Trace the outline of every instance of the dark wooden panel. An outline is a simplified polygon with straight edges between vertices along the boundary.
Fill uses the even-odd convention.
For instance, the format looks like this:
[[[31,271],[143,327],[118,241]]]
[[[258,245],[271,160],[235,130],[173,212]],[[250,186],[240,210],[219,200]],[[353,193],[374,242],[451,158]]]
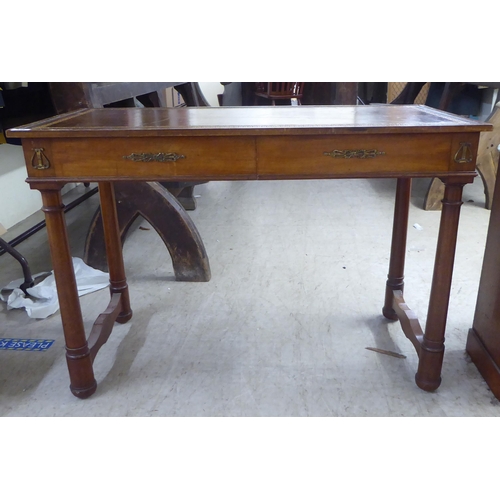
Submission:
[[[467,344],[467,351],[497,398],[500,398],[500,250],[500,183],[497,176],[485,249],[483,265],[481,274],[476,307],[472,328],[469,334]]]

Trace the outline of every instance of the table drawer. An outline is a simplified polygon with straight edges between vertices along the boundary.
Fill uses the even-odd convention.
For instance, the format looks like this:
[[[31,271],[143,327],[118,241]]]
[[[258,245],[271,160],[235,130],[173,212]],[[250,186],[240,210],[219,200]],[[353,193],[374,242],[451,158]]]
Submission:
[[[300,136],[258,137],[257,142],[258,170],[260,178],[298,178],[362,176],[371,174],[380,175],[396,173],[435,173],[449,171],[452,140],[451,134],[407,134],[381,135],[373,134],[371,135],[346,135],[310,137]]]
[[[135,178],[143,180],[200,179],[220,178],[235,179],[256,178],[255,143],[252,137],[198,137],[194,138],[180,137],[159,137],[157,138],[117,138],[69,139],[54,141],[47,150],[53,170],[42,171],[46,176],[62,178],[70,177],[103,179],[108,178]]]

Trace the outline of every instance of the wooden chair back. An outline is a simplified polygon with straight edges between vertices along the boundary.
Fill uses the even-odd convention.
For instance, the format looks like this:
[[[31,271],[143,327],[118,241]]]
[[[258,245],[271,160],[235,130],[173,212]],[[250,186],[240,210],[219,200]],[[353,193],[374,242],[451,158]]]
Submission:
[[[273,102],[278,99],[297,99],[298,103],[301,104],[301,100],[303,96],[304,82],[258,82],[256,84],[254,93],[256,97],[262,97],[273,100]]]

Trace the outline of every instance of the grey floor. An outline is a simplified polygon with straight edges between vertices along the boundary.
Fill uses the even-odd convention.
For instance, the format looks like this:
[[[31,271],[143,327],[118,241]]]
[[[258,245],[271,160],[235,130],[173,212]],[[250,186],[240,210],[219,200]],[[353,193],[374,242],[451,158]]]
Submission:
[[[52,347],[44,352],[0,351],[0,416],[500,416],[500,406],[465,353],[466,335],[472,324],[489,216],[480,179],[465,189],[449,314],[442,386],[435,393],[425,393],[414,384],[418,356],[398,325],[381,316],[389,253],[395,180],[356,180],[261,182],[212,182],[196,187],[198,207],[191,215],[205,243],[213,276],[209,283],[176,283],[169,255],[161,240],[145,221],[136,224],[123,248],[134,315],[130,323],[116,326],[107,344],[100,350],[94,365],[98,388],[91,398],[80,401],[70,393],[59,312],[44,320],[31,320],[23,310],[9,310],[0,302],[0,337],[56,339]],[[429,180],[414,181],[407,252],[406,301],[425,323],[440,212],[426,212],[421,209]],[[88,223],[98,201],[96,196],[67,214],[73,256],[80,256]],[[51,269],[45,229],[16,248],[28,258],[34,273]],[[105,308],[109,293],[106,289],[81,298],[84,321],[89,331],[97,313]],[[8,255],[0,256],[0,287],[21,276],[20,268]],[[398,358],[366,350],[368,346],[401,353],[407,358]],[[8,233],[7,240],[41,215],[37,214]]]

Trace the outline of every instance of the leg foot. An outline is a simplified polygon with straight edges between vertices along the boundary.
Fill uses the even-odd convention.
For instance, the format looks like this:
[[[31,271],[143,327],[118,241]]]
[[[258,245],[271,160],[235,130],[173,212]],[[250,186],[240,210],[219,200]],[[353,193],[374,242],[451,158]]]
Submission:
[[[97,388],[97,383],[95,382],[91,386],[84,388],[76,388],[71,385],[70,386],[70,390],[74,396],[75,396],[80,399],[86,399],[95,393]]]
[[[419,363],[415,379],[416,385],[423,390],[431,392],[437,389],[441,383],[441,371],[444,354],[444,345],[436,341],[434,347],[429,347],[429,341],[424,340],[422,344],[419,359]]]
[[[390,320],[396,320],[399,318],[398,317],[391,305],[391,307],[384,306],[382,310],[384,317]]]
[[[423,390],[427,392],[432,392],[436,390],[437,390],[441,383],[441,378],[440,376],[436,382],[435,380],[431,381],[426,379],[417,372],[415,376],[415,382],[418,387]]]
[[[126,323],[132,318],[133,314],[131,310],[130,310],[126,312],[120,313],[116,319],[116,321],[117,323],[122,324]]]

